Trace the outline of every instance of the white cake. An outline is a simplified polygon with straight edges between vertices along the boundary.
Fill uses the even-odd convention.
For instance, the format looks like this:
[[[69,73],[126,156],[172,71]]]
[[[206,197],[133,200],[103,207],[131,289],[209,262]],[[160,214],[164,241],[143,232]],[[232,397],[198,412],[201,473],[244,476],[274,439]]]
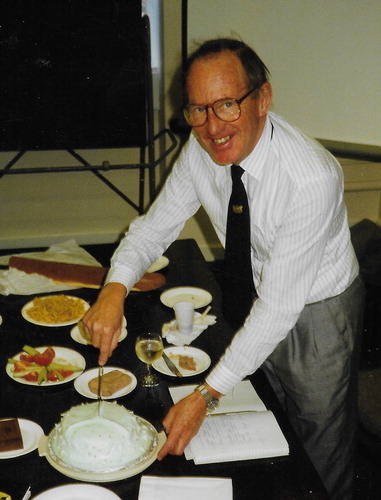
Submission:
[[[57,424],[50,435],[49,444],[52,453],[61,462],[70,467],[89,472],[106,472],[119,469],[128,466],[132,466],[141,461],[146,457],[156,444],[156,434],[153,428],[144,421],[117,403],[102,401],[100,415],[98,415],[98,403],[83,404],[72,408],[62,415],[61,423]]]

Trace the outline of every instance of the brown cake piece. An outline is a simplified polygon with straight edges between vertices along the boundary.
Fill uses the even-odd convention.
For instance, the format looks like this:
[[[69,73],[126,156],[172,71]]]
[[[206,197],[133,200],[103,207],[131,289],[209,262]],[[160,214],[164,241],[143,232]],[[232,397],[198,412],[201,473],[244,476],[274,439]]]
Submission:
[[[18,419],[12,418],[0,420],[0,452],[3,452],[21,449],[23,448],[23,441]]]
[[[119,370],[112,370],[102,376],[102,380],[101,387],[102,396],[110,396],[116,392],[130,384],[132,378],[128,374],[124,373]],[[98,377],[97,377],[89,381],[88,385],[91,392],[98,395]]]

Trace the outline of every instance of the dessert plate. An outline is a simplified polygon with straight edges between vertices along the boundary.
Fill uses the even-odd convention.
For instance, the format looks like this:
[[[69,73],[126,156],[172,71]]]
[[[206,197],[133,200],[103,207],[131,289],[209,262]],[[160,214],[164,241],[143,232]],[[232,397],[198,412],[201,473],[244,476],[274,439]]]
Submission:
[[[166,348],[163,350],[180,371],[184,377],[190,377],[202,373],[210,366],[211,362],[209,355],[200,349],[188,346],[175,346]],[[180,367],[176,356],[180,355],[192,357],[196,364],[196,370],[190,370]],[[167,366],[164,360],[161,358],[155,361],[152,366],[159,372],[171,376],[175,376]]]
[[[14,381],[22,384],[40,387],[56,386],[57,385],[67,383],[77,378],[82,373],[86,366],[86,362],[83,356],[77,352],[71,349],[62,347],[52,346],[55,352],[54,362],[67,365],[73,365],[82,369],[75,372],[62,380],[52,381],[44,381],[40,384],[29,381],[22,377],[16,378],[13,375],[13,364],[7,362],[6,368],[6,372]],[[20,359],[20,355],[25,353],[21,352],[11,357],[15,359]],[[48,347],[46,346],[35,348],[39,351],[42,352]]]
[[[86,339],[81,333],[77,323],[71,330],[70,334],[72,339],[78,343],[85,345],[91,345],[91,342]],[[121,333],[119,337],[118,342],[120,342],[126,338],[127,334],[128,333],[126,328],[127,322],[125,316],[123,319],[123,327]]]
[[[98,368],[94,368],[86,371],[79,376],[74,382],[74,386],[78,393],[88,398],[92,399],[96,399],[99,397],[97,395],[90,391],[88,384],[90,381],[98,376]],[[102,396],[102,399],[115,399],[127,395],[135,389],[137,384],[137,380],[134,374],[129,371],[119,367],[104,366],[104,374],[105,374],[113,370],[118,370],[130,376],[132,381],[125,387],[117,391],[110,396]]]
[[[18,457],[29,453],[37,448],[40,439],[43,434],[43,429],[39,425],[32,421],[24,419],[18,419],[23,441],[23,448],[4,452],[0,452],[0,459],[5,459]]]
[[[88,484],[68,484],[49,489],[33,497],[33,500],[50,500],[53,498],[56,500],[120,500],[120,497],[118,496],[110,490],[96,485]]]
[[[207,291],[203,289],[195,287],[174,287],[176,288],[169,289],[165,291],[160,295],[160,299],[163,304],[169,307],[173,307],[175,303],[183,301],[189,301],[193,303],[195,309],[201,308],[209,304],[212,299],[212,295]]]
[[[169,260],[167,257],[163,256],[161,256],[154,262],[153,263],[146,272],[151,273],[156,272],[164,268],[169,265]]]
[[[38,321],[34,319],[29,316],[28,312],[33,306],[33,300],[23,306],[21,313],[24,319],[31,323],[39,326],[54,327],[59,327],[71,325],[76,323],[80,320],[83,315],[76,317],[69,321],[58,321],[54,323],[50,323],[42,321]],[[72,296],[66,296],[77,301],[83,304],[84,310],[87,311],[91,306],[84,300],[80,298]],[[47,298],[51,296],[46,296]]]

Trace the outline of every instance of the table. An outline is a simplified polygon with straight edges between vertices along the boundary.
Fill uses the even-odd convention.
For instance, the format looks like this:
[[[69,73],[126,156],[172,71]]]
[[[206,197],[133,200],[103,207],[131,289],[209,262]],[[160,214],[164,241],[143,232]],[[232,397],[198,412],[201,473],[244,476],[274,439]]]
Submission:
[[[235,500],[257,499],[298,500],[328,500],[328,496],[310,461],[288,423],[263,373],[259,369],[250,379],[266,406],[274,412],[290,446],[290,455],[286,457],[202,465],[196,465],[183,457],[168,456],[161,462],[156,461],[141,474],[121,481],[100,484],[112,490],[124,500],[136,500],[138,496],[141,475],[232,477]],[[47,435],[60,419],[60,414],[74,405],[90,401],[77,393],[72,382],[54,387],[32,387],[17,383],[8,376],[4,369],[8,358],[21,351],[26,342],[32,346],[55,345],[73,348],[85,357],[87,369],[97,366],[98,351],[94,348],[76,343],[70,336],[71,327],[41,327],[29,323],[22,318],[20,311],[23,305],[30,300],[32,296],[0,296],[0,313],[4,321],[0,328],[0,401],[0,417],[17,417],[31,420],[38,423]],[[217,283],[194,240],[178,240],[171,245],[166,254],[170,262],[169,266],[161,271],[166,277],[165,289],[177,286],[196,286],[208,290],[213,296],[211,314],[217,315],[217,323],[206,330],[191,344],[205,350],[210,356],[213,364],[219,357],[228,343],[233,332],[224,321],[221,308],[221,293]],[[160,331],[162,324],[173,318],[173,311],[160,302],[161,289],[143,293],[131,293],[126,301],[125,311],[128,327],[128,337],[121,342],[108,364],[125,368],[138,376],[144,367],[134,354],[134,340],[139,333],[151,329]],[[21,457],[0,460],[0,489],[12,495],[12,500],[20,500],[28,485],[32,486],[33,495],[54,486],[77,482],[55,470],[36,450]],[[119,403],[152,421],[156,426],[161,420],[145,412],[143,405],[146,395],[143,389],[138,387],[131,393],[119,399]],[[185,382],[162,374],[160,385],[152,391],[151,397],[159,398],[163,405],[163,413],[171,403],[167,386]],[[108,265],[114,245],[98,245],[85,248],[104,265]],[[92,303],[98,294],[96,290],[82,288],[69,292]],[[206,374],[186,378],[185,383],[200,383]]]

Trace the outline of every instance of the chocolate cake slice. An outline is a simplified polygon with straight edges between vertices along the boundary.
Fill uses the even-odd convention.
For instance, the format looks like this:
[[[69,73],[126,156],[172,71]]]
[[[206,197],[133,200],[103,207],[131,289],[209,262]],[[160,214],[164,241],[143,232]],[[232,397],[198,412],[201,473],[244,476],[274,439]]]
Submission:
[[[21,432],[18,420],[14,418],[0,420],[0,452],[3,452],[21,449],[23,448],[23,441]]]

